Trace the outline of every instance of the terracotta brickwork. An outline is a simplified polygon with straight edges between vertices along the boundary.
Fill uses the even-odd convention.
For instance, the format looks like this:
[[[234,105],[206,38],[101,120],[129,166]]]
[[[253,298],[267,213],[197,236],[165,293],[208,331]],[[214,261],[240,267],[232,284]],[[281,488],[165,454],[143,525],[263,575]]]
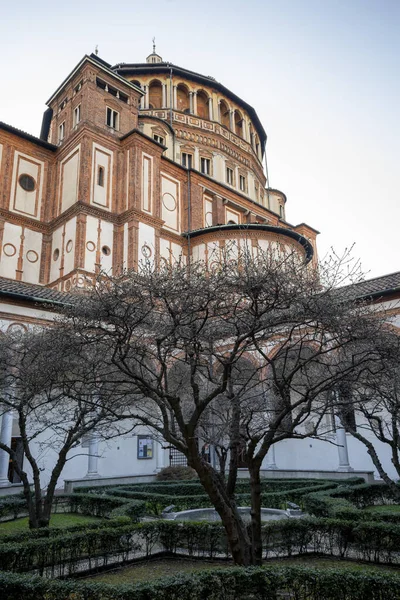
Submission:
[[[241,226],[263,224],[275,228],[273,232],[260,229],[252,234],[252,244],[257,245],[260,239],[289,244],[304,256],[303,237],[315,248],[316,231],[307,225],[291,226],[278,214],[277,205],[285,206],[286,196],[277,190],[266,191],[263,205],[249,196],[250,176],[257,182],[257,190],[264,190],[265,180],[260,161],[252,145],[236,134],[249,135],[249,124],[244,134],[236,120],[235,131],[229,131],[216,121],[207,129],[204,115],[206,98],[200,95],[203,119],[183,113],[174,113],[173,127],[145,116],[139,118],[139,103],[143,103],[141,90],[90,57],[85,57],[48,102],[53,111],[47,140],[34,138],[9,126],[0,126],[1,161],[0,166],[0,276],[68,291],[75,287],[85,287],[101,269],[117,274],[125,268],[136,268],[145,255],[158,264],[188,253],[188,233],[204,229],[204,233],[191,242],[192,249],[212,239],[223,247],[226,240],[243,237],[243,233],[213,229],[227,224],[227,214],[236,215]],[[226,156],[237,177],[245,178],[245,188],[240,192],[219,178],[212,168],[209,175],[185,167],[173,155],[179,142],[183,152],[197,148],[199,155],[212,161],[214,149]],[[26,182],[16,168],[16,163],[31,166],[34,176]],[[116,128],[107,124],[107,107],[119,114]],[[171,147],[167,148],[153,139],[153,134],[165,135]],[[205,204],[207,198],[208,204],[211,222],[205,223]],[[139,125],[140,119],[148,121],[150,135]],[[61,122],[65,123],[63,140],[57,138]],[[289,240],[283,230],[291,230],[298,238]],[[240,109],[245,119],[250,119],[241,106],[231,103],[233,108]],[[158,104],[168,97],[168,86],[162,97],[156,97]],[[18,190],[19,205],[12,200]],[[76,109],[80,106],[78,123]],[[206,225],[214,227],[209,232]]]

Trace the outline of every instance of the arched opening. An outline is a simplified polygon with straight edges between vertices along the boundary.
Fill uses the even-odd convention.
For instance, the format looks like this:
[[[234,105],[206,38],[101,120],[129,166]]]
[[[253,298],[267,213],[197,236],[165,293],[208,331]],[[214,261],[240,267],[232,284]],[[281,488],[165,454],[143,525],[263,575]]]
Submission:
[[[251,123],[249,123],[249,133],[250,143],[253,149],[254,149],[254,135],[253,128]]]
[[[177,87],[177,110],[187,113],[191,112],[190,111],[190,107],[189,92],[186,86],[180,83]]]
[[[156,80],[150,83],[149,88],[149,109],[158,109],[162,108],[162,83]]]
[[[236,110],[235,109],[234,116],[234,126],[236,135],[237,135],[243,138],[243,118],[240,112]]]
[[[222,125],[229,129],[230,127],[230,123],[229,108],[225,101],[222,100],[219,105],[220,109],[220,121]]]
[[[197,115],[202,118],[209,119],[209,109],[208,105],[209,99],[208,95],[202,90],[197,93]]]
[[[132,80],[131,82],[132,84],[137,86],[137,87],[141,88],[142,86],[140,82],[141,81],[136,80]]]

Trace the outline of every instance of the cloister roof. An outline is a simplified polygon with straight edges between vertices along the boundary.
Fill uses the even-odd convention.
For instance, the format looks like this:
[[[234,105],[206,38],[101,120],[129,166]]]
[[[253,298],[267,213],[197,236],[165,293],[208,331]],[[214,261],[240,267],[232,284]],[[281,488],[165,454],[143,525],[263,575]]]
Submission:
[[[75,296],[63,292],[40,285],[17,281],[12,280],[0,277],[0,297],[7,297],[12,299],[25,300],[39,303],[57,305],[64,305],[72,303]]]

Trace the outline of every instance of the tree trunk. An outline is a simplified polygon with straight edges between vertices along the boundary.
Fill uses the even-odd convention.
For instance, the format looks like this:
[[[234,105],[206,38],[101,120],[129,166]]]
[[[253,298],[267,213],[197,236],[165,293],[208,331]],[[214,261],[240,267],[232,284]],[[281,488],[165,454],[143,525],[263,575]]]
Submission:
[[[261,510],[262,500],[260,474],[260,463],[252,461],[254,462],[250,462],[249,468],[251,493],[251,520],[252,542],[252,564],[257,565],[262,565],[262,533]]]
[[[56,464],[53,469],[44,500],[43,505],[43,509],[40,527],[45,527],[49,526],[54,498],[55,491],[58,480],[66,462],[68,452],[70,448],[70,438],[69,440],[69,444],[64,446],[60,451],[58,459]]]
[[[252,564],[251,540],[249,538],[246,527],[237,510],[236,504],[234,500],[228,496],[224,483],[219,476],[209,464],[204,462],[198,455],[197,457],[188,457],[188,465],[195,469],[204,488],[210,499],[213,506],[220,516],[225,529],[230,550],[235,564],[243,566],[248,566]]]
[[[400,489],[398,485],[391,479],[384,469],[376,451],[372,443],[366,438],[359,433],[355,431],[350,431],[350,433],[357,439],[366,446],[367,452],[370,456],[374,465],[382,479],[386,483],[393,494],[398,503],[400,501]]]

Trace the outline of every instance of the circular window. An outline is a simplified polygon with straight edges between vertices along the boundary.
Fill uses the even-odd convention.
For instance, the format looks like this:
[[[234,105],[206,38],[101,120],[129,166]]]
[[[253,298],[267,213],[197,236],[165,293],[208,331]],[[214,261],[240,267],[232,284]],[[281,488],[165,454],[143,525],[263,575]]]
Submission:
[[[89,240],[86,244],[86,246],[87,250],[91,252],[94,251],[96,246],[95,246],[94,242],[90,241]]]
[[[20,185],[24,190],[28,192],[32,192],[34,191],[36,186],[36,182],[34,178],[30,175],[26,174],[21,174],[18,180]]]
[[[29,250],[26,254],[26,257],[29,262],[34,263],[38,261],[39,257],[37,252],[33,250]]]
[[[57,248],[56,248],[53,253],[53,260],[56,261],[58,260],[60,253],[59,249]]]
[[[176,208],[176,201],[174,197],[170,194],[168,193],[164,193],[162,200],[163,204],[166,209],[167,210],[171,212],[175,210]]]
[[[152,252],[151,248],[147,245],[143,245],[141,249],[141,251],[143,255],[145,258],[149,258],[152,256]]]
[[[4,254],[9,257],[11,257],[15,255],[16,253],[16,247],[12,244],[8,243],[4,245],[3,250]]]
[[[73,247],[73,241],[71,240],[69,240],[66,245],[66,252],[69,253],[70,253]]]
[[[110,249],[108,246],[103,246],[102,248],[102,252],[105,256],[109,256],[111,254],[111,250]]]

